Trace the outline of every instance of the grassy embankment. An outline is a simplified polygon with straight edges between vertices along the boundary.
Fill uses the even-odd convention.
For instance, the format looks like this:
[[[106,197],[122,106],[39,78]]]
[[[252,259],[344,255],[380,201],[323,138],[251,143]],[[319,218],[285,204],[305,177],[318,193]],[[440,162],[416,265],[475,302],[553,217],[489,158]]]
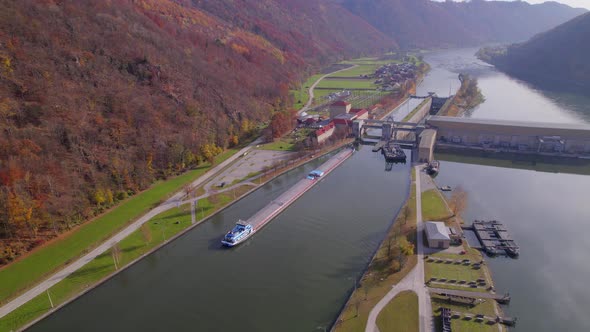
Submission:
[[[199,168],[165,181],[159,181],[146,190],[130,198],[93,220],[87,222],[69,232],[64,234],[0,270],[0,298],[4,304],[26,289],[37,283],[50,274],[58,270],[68,263],[88,252],[95,247],[158,204],[175,192],[179,191],[185,184],[193,181],[210,169],[212,165],[204,164]],[[238,151],[234,149],[227,151],[216,158],[216,163],[222,162]]]
[[[412,169],[412,179],[410,195],[405,205],[408,209],[408,214],[406,218],[403,212],[399,214],[374,256],[365,273],[361,279],[357,289],[351,295],[334,327],[334,331],[344,332],[348,331],[353,332],[364,331],[369,314],[372,308],[386,295],[388,291],[412,270],[416,264],[416,255],[406,256],[403,266],[398,266],[398,259],[391,259],[399,254],[399,244],[405,242],[416,243],[416,208],[415,176],[414,169]],[[404,211],[404,206],[400,211]]]
[[[294,132],[290,132],[282,137],[275,140],[275,141],[261,145],[260,145],[259,149],[265,150],[284,151],[288,151],[290,152],[297,151],[296,143],[303,140],[310,135],[311,130],[303,128]]]
[[[155,217],[146,224],[149,230],[140,229],[119,243],[121,255],[119,259],[119,267],[124,266],[155,249],[159,245],[191,226],[191,221],[189,205],[184,205],[179,208],[174,208]],[[50,289],[49,293],[53,302],[56,306],[65,302],[89,288],[115,272],[114,260],[111,252],[106,252],[79,270]],[[48,312],[51,308],[48,295],[43,293],[0,320],[0,332],[8,331],[22,327],[37,318]],[[199,200],[196,216],[199,222],[226,206],[236,199],[241,197],[255,187],[244,185],[228,192],[216,194],[210,197]],[[262,184],[272,179],[288,170],[310,161],[307,157],[298,161],[267,173],[255,182]],[[318,157],[351,142],[344,139],[341,143],[331,147],[327,147],[315,155]]]
[[[303,83],[299,89],[291,90],[290,92],[294,100],[293,109],[299,110],[306,104],[309,99],[309,94],[308,90],[311,85],[321,77],[324,75],[322,74],[317,74],[310,77]]]
[[[443,197],[437,189],[432,189],[422,193],[422,212],[424,221],[435,220],[445,220],[449,218],[452,214],[448,209]]]
[[[129,223],[139,217],[174,193],[180,190],[184,185],[193,181],[210,169],[212,165],[204,164],[198,168],[169,180],[157,182],[148,189],[128,199],[96,219],[89,221],[34,251],[0,270],[0,301],[3,303],[25,289],[37,283],[46,276],[59,269],[69,262],[81,256],[110,237]],[[229,150],[216,158],[216,163],[220,163],[238,151],[236,150]]]
[[[383,308],[377,318],[377,325],[380,332],[412,332],[419,331],[419,321],[418,298],[414,292],[410,291],[405,291],[400,293]]]
[[[485,265],[478,269],[460,264],[444,263],[437,263],[428,259],[425,262],[425,281],[429,281],[432,278],[445,278],[448,280],[454,280],[475,281],[480,278],[486,280],[487,285],[494,284]],[[448,209],[443,197],[437,189],[433,189],[422,193],[423,213],[424,220],[446,220],[447,226],[459,221],[449,217],[453,214]],[[442,330],[439,307],[447,307],[455,311],[492,316],[496,316],[495,309],[497,305],[494,301],[488,300],[474,306],[460,305],[449,304],[446,299],[434,295],[432,299],[433,311],[435,315],[435,321],[438,326],[438,330]],[[454,319],[452,322],[453,331],[479,331],[483,332],[492,331],[498,331],[498,325],[489,325],[461,319]],[[468,259],[473,262],[478,262],[483,260],[482,254],[477,250],[469,247],[465,242],[462,247],[466,254],[439,253],[429,254],[430,257],[459,260]],[[440,288],[466,290],[478,292],[485,292],[486,288],[472,288],[461,286],[457,284],[437,283],[431,283],[430,287]]]
[[[127,265],[187,228],[191,225],[190,205],[186,204],[178,208],[174,208],[155,217],[145,224],[143,228],[135,232],[119,243],[120,253],[118,260],[119,268]],[[58,306],[91,287],[116,271],[112,252],[108,251],[101,255],[62,281],[50,288],[49,293],[54,305]],[[47,293],[43,293],[14,311],[0,320],[0,332],[9,331],[20,328],[49,311],[51,307]],[[254,187],[243,185],[231,191],[214,195],[210,197],[198,200],[197,219],[201,221],[228,204],[236,197],[240,197]]]

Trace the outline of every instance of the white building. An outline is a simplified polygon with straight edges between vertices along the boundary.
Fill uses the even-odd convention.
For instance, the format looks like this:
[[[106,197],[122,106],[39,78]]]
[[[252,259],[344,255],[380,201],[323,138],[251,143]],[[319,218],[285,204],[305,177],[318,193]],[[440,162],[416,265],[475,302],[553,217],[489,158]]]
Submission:
[[[444,249],[449,248],[451,239],[450,238],[449,230],[443,222],[436,222],[430,221],[425,223],[425,229],[427,240],[428,246],[431,248],[435,248]]]

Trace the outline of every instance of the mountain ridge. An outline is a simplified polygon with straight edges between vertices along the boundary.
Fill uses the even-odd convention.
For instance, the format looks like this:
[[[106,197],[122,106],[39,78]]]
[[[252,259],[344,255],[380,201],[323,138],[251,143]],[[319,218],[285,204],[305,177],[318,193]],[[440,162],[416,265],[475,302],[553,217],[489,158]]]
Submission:
[[[481,59],[518,78],[522,79],[542,88],[557,91],[589,94],[590,88],[590,65],[587,61],[590,57],[590,13],[586,13],[548,31],[537,35],[524,43],[514,44],[507,47],[481,49],[478,55]]]
[[[491,1],[475,0],[468,2],[455,2],[451,1],[439,2],[428,0],[340,0],[341,4],[352,12],[372,23],[381,31],[387,35],[396,35],[400,46],[404,48],[412,48],[462,46],[471,46],[494,42],[515,42],[525,40],[540,32],[550,29],[576,16],[586,12],[586,9],[576,9],[553,1],[535,5],[520,1]]]

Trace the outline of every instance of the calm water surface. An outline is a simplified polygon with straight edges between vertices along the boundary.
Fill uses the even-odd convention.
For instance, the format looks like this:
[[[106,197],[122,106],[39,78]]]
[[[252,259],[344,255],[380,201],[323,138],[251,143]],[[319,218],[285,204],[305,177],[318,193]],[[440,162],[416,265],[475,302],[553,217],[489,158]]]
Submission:
[[[435,92],[440,96],[448,96],[450,90],[453,95],[460,86],[458,78],[458,73],[466,73],[476,77],[486,101],[465,115],[469,117],[528,121],[569,123],[590,121],[590,98],[586,97],[544,91],[538,90],[524,82],[510,77],[476,58],[477,48],[440,51],[425,54],[425,60],[430,64],[432,69],[421,86],[418,87],[418,95],[431,91]]]
[[[392,172],[385,172],[382,156],[365,147],[324,179],[250,240],[234,249],[221,249],[219,240],[239,218],[247,218],[302,178],[320,162],[299,168],[275,180],[187,234],[35,326],[31,331],[308,331],[328,326],[335,318],[353,286],[353,280],[358,278],[407,195],[409,183],[409,165],[397,165]]]
[[[516,331],[590,331],[590,319],[587,312],[590,307],[590,288],[587,283],[590,276],[590,266],[587,262],[590,251],[590,242],[587,237],[590,232],[590,205],[588,201],[589,176],[537,172],[533,171],[446,162],[441,162],[441,172],[435,180],[441,185],[462,186],[469,194],[468,208],[464,214],[465,220],[470,222],[476,219],[495,219],[504,222],[521,249],[520,257],[515,260],[507,258],[488,259],[498,291],[511,293],[512,301],[504,310],[509,314],[518,318]]]
[[[586,238],[590,231],[589,176],[538,172],[533,171],[446,162],[442,162],[440,175],[435,179],[439,185],[463,186],[469,194],[469,205],[464,217],[469,222],[475,219],[497,219],[504,222],[521,248],[520,258],[516,260],[504,258],[488,259],[498,291],[512,294],[512,303],[504,309],[508,314],[519,318],[515,331],[590,331],[590,318],[587,313],[590,306],[590,267],[587,256],[590,251],[590,241]],[[438,52],[427,55],[426,59],[434,68],[422,88],[429,91],[435,91],[440,95],[448,95],[449,85],[453,88],[460,86],[457,77],[458,72],[466,72],[476,77],[487,101],[465,115],[469,117],[548,122],[577,123],[590,121],[590,98],[537,90],[524,82],[511,78],[475,58],[476,48]]]

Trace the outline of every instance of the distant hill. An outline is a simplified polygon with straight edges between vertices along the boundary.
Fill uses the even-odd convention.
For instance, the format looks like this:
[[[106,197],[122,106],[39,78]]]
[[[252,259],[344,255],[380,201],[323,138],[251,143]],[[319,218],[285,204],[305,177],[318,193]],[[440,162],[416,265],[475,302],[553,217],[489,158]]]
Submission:
[[[582,9],[576,9],[554,2],[534,5],[521,1],[493,1],[473,0],[469,2],[436,2],[428,0],[341,0],[342,5],[361,17],[389,36],[393,36],[402,48],[418,48],[464,46],[479,45],[492,42],[518,42],[526,40],[539,32],[543,32],[586,12]]]
[[[546,89],[558,91],[568,91],[590,95],[590,13],[586,13],[545,33],[538,34],[528,41],[520,44],[514,44],[506,48],[484,49],[479,52],[480,58],[494,65],[505,72]]]

